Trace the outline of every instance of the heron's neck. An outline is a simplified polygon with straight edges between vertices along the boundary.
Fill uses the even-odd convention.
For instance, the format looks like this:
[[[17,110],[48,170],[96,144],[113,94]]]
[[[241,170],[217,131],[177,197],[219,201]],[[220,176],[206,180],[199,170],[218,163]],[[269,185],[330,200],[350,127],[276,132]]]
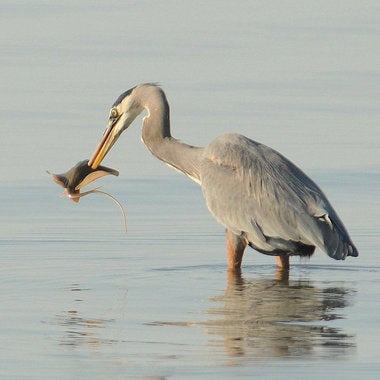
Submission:
[[[173,168],[182,172],[198,183],[200,183],[200,160],[202,148],[195,147],[181,142],[171,136],[170,127],[169,106],[164,94],[162,92],[159,96],[154,98],[154,102],[147,101],[144,108],[148,110],[148,115],[143,119],[142,136],[142,141],[155,156],[166,163]]]

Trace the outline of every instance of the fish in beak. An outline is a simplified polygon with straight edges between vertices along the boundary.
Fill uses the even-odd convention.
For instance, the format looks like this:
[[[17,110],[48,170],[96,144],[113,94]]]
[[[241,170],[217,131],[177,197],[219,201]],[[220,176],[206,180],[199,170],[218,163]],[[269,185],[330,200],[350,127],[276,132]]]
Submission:
[[[79,202],[81,196],[80,191],[83,187],[87,186],[90,183],[104,176],[109,175],[113,175],[117,176],[120,174],[117,170],[103,166],[98,165],[97,169],[94,169],[89,166],[89,161],[85,160],[80,162],[66,172],[61,174],[54,174],[48,171],[54,181],[65,189],[63,195],[68,196],[71,200],[75,202]]]

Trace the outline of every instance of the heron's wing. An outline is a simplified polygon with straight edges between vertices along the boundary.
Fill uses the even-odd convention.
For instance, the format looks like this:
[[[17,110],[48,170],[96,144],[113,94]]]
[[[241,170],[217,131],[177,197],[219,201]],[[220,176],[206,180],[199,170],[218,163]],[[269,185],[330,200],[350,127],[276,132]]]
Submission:
[[[341,221],[318,186],[298,168],[279,153],[268,147],[240,135],[228,134],[217,138],[205,149],[201,167],[201,183],[208,207],[217,220],[227,228],[236,233],[246,232],[248,240],[256,247],[264,251],[283,250],[291,250],[292,242],[319,246],[332,257],[340,259],[357,253]]]

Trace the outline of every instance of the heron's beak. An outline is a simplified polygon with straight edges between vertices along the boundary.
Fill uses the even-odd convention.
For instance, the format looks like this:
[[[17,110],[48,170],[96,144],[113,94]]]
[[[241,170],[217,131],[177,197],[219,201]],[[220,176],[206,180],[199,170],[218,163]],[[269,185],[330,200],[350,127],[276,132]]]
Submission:
[[[91,158],[88,162],[88,166],[95,170],[96,170],[106,155],[112,147],[117,140],[120,134],[120,130],[117,126],[120,119],[120,117],[111,123],[106,129],[101,140],[96,148],[94,153]]]

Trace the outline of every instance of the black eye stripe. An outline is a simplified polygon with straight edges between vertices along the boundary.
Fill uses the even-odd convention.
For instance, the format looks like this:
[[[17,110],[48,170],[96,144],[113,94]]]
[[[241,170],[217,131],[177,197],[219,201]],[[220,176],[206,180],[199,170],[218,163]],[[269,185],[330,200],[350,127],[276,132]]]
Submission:
[[[136,87],[134,87],[130,89],[119,96],[112,106],[113,107],[114,107],[121,103],[123,99],[130,95],[135,88]]]

